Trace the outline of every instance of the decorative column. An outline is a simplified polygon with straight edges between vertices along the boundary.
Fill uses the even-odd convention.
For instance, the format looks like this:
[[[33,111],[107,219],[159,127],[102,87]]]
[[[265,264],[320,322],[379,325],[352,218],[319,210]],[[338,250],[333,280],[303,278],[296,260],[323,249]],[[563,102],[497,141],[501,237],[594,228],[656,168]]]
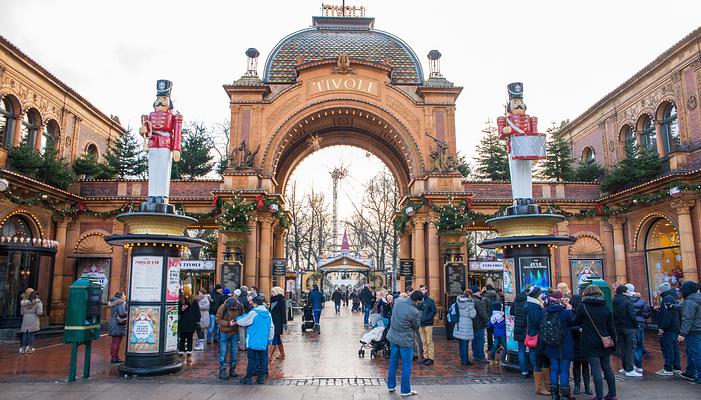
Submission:
[[[246,243],[245,263],[244,274],[244,285],[249,287],[256,284],[256,280],[258,275],[257,266],[257,259],[258,255],[257,246],[257,221],[254,215],[250,217],[249,224],[250,231],[248,239]]]
[[[53,277],[51,300],[52,305],[50,319],[52,323],[62,323],[65,319],[65,313],[66,305],[63,290],[64,277],[65,275],[64,270],[66,250],[67,228],[71,218],[64,217],[55,219],[57,225],[55,238],[58,242],[57,250],[55,255]]]
[[[612,227],[613,235],[613,240],[614,260],[616,281],[621,284],[625,284],[627,281],[627,274],[625,252],[625,242],[623,232],[623,224],[626,219],[619,217],[613,217],[608,220]]]
[[[412,246],[411,239],[411,235],[407,234],[403,234],[400,239],[400,259],[407,259],[411,258],[411,250]],[[397,274],[397,278],[400,283],[400,290],[402,293],[406,291],[406,278],[400,278],[398,271]]]
[[[677,211],[679,229],[680,243],[682,259],[682,269],[684,280],[690,280],[698,282],[698,274],[694,244],[693,229],[690,213],[690,209],[694,204],[693,200],[683,199],[672,200],[671,206]]]
[[[435,224],[436,221],[429,221],[428,226],[428,278],[429,294],[434,300],[438,307],[442,303],[440,293],[440,260],[439,239],[436,225]]]
[[[216,264],[217,267],[215,284],[218,283],[223,284],[223,275],[225,259],[224,254],[226,250],[226,246],[225,244],[226,240],[226,236],[222,232],[218,232],[217,235],[218,241],[217,241]]]
[[[656,131],[656,146],[658,153],[660,157],[666,155],[666,152],[664,142],[664,133],[662,127],[661,121],[654,118],[652,122],[655,127]]]
[[[426,278],[424,240],[425,240],[424,233],[424,227],[425,219],[421,218],[416,218],[413,223],[414,225],[414,230],[412,235],[413,249],[412,253],[414,260],[415,267],[413,285],[416,290],[420,284],[426,284]]]
[[[604,265],[603,269],[604,273],[603,279],[610,282],[611,280],[615,279],[615,274],[613,269],[615,265],[614,244],[614,239],[612,226],[603,219],[600,224],[603,234],[602,239],[604,251]]]
[[[122,281],[122,276],[127,274],[122,274],[123,271],[128,270],[128,265],[125,265],[124,258],[124,252],[127,251],[121,246],[113,246],[113,252],[112,263],[110,271],[110,278],[109,299],[117,291],[127,289],[126,281]],[[112,235],[120,235],[124,233],[125,229],[124,224],[116,220],[113,220]]]
[[[16,114],[16,118],[14,127],[13,140],[13,147],[16,147],[20,145],[21,141],[21,134],[23,119],[24,121],[25,112],[20,112]]]
[[[556,287],[557,283],[564,282],[571,286],[571,275],[569,265],[569,246],[559,246],[557,249],[560,263],[555,267],[560,269],[557,271],[552,271],[554,276],[559,276],[560,280],[557,282],[553,282],[553,287]],[[566,220],[556,225],[558,234],[564,236],[569,235],[569,224]]]
[[[271,278],[272,260],[271,256],[272,236],[272,225],[274,221],[274,218],[270,216],[265,216],[258,219],[261,221],[260,254],[259,285],[260,293],[265,295],[267,300],[269,299],[271,286]]]

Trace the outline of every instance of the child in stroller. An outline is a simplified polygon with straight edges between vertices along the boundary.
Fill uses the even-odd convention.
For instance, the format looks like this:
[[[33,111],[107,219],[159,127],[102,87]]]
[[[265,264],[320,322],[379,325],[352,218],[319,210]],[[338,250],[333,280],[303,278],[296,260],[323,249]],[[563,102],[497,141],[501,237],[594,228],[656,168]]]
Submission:
[[[373,328],[362,336],[360,340],[361,346],[358,352],[358,357],[365,357],[365,349],[370,349],[370,359],[375,358],[378,354],[382,354],[384,358],[389,358],[389,344],[386,338],[388,329],[384,325],[384,324],[381,314],[371,314],[369,317],[369,322]]]
[[[306,303],[302,309],[303,312],[302,317],[301,327],[303,334],[308,329],[314,329],[313,311],[311,303]]]
[[[361,303],[358,297],[357,296],[353,298],[352,303],[352,312],[359,312],[361,308]]]

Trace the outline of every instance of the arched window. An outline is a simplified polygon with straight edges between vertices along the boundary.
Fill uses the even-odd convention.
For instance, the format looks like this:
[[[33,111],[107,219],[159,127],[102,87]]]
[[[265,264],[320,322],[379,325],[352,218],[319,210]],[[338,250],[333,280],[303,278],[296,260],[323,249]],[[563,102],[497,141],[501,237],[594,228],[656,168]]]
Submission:
[[[47,125],[46,129],[42,133],[40,148],[43,152],[47,145],[55,143],[56,138],[58,138],[59,132],[59,127],[55,120],[50,120]]]
[[[589,164],[594,162],[595,160],[595,153],[594,149],[590,146],[586,146],[582,151],[581,160],[582,163]]]
[[[22,144],[27,144],[33,147],[36,140],[36,136],[38,132],[41,127],[40,117],[37,111],[33,109],[29,109],[24,115],[22,122],[22,128],[20,136]]]
[[[666,153],[673,152],[679,149],[681,143],[677,115],[677,111],[676,107],[673,103],[669,103],[664,111],[661,124],[664,141],[665,151]]]
[[[27,240],[31,240],[33,236],[28,220],[24,217],[20,215],[14,215],[7,219],[2,227],[2,236],[11,240],[14,240],[14,238]]]
[[[0,146],[8,147],[12,147],[12,142],[15,123],[15,108],[10,97],[11,96],[4,96],[0,101]]]
[[[97,146],[93,143],[91,143],[86,146],[85,153],[86,154],[90,156],[95,160],[98,160],[99,156],[99,152]]]
[[[651,224],[646,233],[645,242],[645,250],[648,278],[648,287],[650,288],[651,298],[655,298],[660,293],[656,293],[656,289],[662,282],[669,282],[673,287],[677,287],[680,283],[682,268],[682,261],[679,238],[678,232],[671,222],[664,218],[658,218]]]
[[[642,128],[642,144],[645,149],[653,152],[657,152],[656,132],[654,123],[649,115],[646,115],[644,118]]]

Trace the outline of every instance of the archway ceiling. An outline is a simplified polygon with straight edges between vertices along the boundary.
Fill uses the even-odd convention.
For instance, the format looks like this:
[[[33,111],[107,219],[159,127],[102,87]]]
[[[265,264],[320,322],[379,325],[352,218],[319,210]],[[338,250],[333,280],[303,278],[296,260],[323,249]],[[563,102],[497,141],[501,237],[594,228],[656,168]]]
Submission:
[[[337,145],[347,145],[357,147],[376,155],[389,169],[395,177],[401,193],[405,194],[414,169],[410,147],[414,144],[407,144],[400,133],[393,127],[391,123],[373,113],[349,107],[336,107],[315,112],[304,117],[290,129],[286,132],[275,156],[273,173],[281,190],[285,188],[287,181],[297,165],[305,158],[319,149]],[[313,136],[320,139],[319,148],[314,148],[309,141]]]

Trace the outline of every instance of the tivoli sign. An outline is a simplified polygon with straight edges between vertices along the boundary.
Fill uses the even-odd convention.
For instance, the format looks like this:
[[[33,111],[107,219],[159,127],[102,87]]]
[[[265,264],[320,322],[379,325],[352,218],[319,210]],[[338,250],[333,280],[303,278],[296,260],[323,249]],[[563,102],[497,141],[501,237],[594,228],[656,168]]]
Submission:
[[[308,82],[308,90],[311,95],[320,94],[332,91],[346,91],[359,92],[376,96],[378,96],[379,89],[379,85],[377,81],[372,79],[346,76],[333,76],[313,79]]]

